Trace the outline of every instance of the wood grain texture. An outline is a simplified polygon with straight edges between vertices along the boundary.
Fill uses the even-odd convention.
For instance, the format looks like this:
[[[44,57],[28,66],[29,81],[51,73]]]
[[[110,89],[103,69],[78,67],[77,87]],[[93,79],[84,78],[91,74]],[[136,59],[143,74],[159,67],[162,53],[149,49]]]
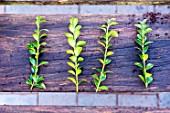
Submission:
[[[49,106],[0,106],[0,112],[3,113],[169,113],[170,111],[170,109],[166,108],[158,109],[160,108],[143,108],[127,107],[65,107]]]
[[[63,91],[70,92],[75,91],[75,85],[66,79],[70,75],[66,70],[71,69],[66,63],[69,59],[69,55],[66,55],[65,51],[70,47],[67,43],[67,38],[63,35],[68,31],[69,19],[74,16],[79,18],[80,24],[83,26],[80,38],[87,41],[87,44],[83,50],[82,56],[85,58],[85,61],[81,64],[84,68],[83,74],[79,77],[87,78],[89,82],[81,84],[79,88],[81,91],[92,92],[94,91],[94,87],[92,75],[95,71],[91,70],[92,67],[101,67],[101,64],[96,60],[102,56],[101,52],[96,49],[100,47],[97,42],[99,40],[99,36],[103,35],[103,33],[99,28],[103,22],[102,20],[105,19],[115,17],[119,23],[119,25],[115,26],[114,29],[119,32],[119,38],[114,38],[111,42],[114,46],[110,49],[116,53],[111,57],[112,62],[107,68],[112,70],[115,74],[108,74],[106,81],[101,84],[109,86],[109,92],[149,92],[147,91],[156,92],[163,91],[165,92],[170,91],[170,78],[168,77],[170,72],[170,32],[170,14],[162,15],[158,13],[149,13],[142,15],[45,15],[45,19],[47,19],[47,23],[45,23],[42,28],[49,28],[49,34],[47,38],[45,38],[47,45],[45,48],[49,49],[47,53],[42,54],[41,60],[45,60],[49,61],[49,66],[41,67],[40,71],[40,75],[43,75],[45,78],[45,83],[47,87],[47,90],[34,89],[34,91],[51,91],[58,92]],[[36,28],[34,23],[35,19],[35,15],[0,15],[0,92],[9,91],[15,92],[25,91],[29,91],[29,86],[25,84],[25,82],[31,72],[28,58],[30,56],[25,46],[28,42],[33,40],[32,37],[33,30]],[[138,51],[134,47],[138,46],[134,43],[134,39],[136,39],[136,27],[133,26],[138,20],[143,18],[147,18],[151,28],[153,29],[153,32],[148,35],[148,39],[155,42],[150,45],[149,53],[150,55],[148,62],[154,63],[155,67],[151,71],[153,74],[154,82],[146,89],[144,85],[141,81],[137,75],[141,73],[138,67],[134,66],[134,61],[140,61],[137,55]]]
[[[169,4],[170,2],[170,0],[1,0],[2,4],[4,3],[8,3],[10,4],[18,2],[16,3],[20,4],[28,3],[33,4]],[[37,3],[40,2],[42,3]]]

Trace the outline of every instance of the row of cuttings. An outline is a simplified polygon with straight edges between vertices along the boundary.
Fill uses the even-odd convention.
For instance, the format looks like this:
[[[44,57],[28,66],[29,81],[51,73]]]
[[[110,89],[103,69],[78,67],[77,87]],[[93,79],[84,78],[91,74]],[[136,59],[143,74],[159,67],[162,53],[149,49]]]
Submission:
[[[86,82],[88,81],[84,78],[85,79],[79,79],[79,77],[82,72],[82,66],[79,64],[84,61],[84,58],[80,56],[83,49],[83,46],[86,45],[86,41],[82,40],[77,40],[80,35],[80,31],[82,27],[78,22],[78,18],[71,17],[73,18],[70,19],[70,23],[68,27],[69,31],[69,32],[65,33],[65,35],[68,39],[68,44],[70,45],[72,49],[66,50],[66,54],[70,55],[69,59],[71,61],[66,63],[73,69],[68,70],[68,74],[69,73],[74,76],[69,76],[68,79],[69,80],[75,84],[75,88],[77,93],[79,90],[79,86],[82,82]],[[47,44],[43,41],[40,39],[47,36],[48,29],[43,29],[41,28],[41,24],[46,22],[46,21],[43,16],[37,16],[36,18],[36,22],[35,22],[37,27],[34,31],[33,35],[32,35],[35,40],[34,42],[29,42],[27,45],[28,50],[31,55],[29,59],[31,66],[32,73],[28,79],[26,80],[26,84],[30,85],[30,90],[33,90],[34,87],[39,88],[46,89],[46,87],[44,83],[43,84],[44,77],[38,75],[39,70],[40,66],[48,64],[48,62],[46,61],[41,61],[39,60],[40,54],[46,52],[46,49],[42,49],[41,47]],[[108,57],[114,54],[114,52],[109,50],[112,45],[110,42],[111,41],[113,37],[119,37],[117,32],[115,30],[111,30],[110,27],[112,26],[116,26],[118,23],[115,18],[111,18],[104,21],[106,23],[101,26],[101,29],[104,33],[104,35],[100,37],[100,41],[97,42],[103,47],[99,48],[98,49],[102,52],[103,56],[104,57],[98,59],[101,64],[102,64],[101,68],[93,68],[91,69],[96,70],[96,74],[92,74],[93,79],[94,77],[95,91],[98,92],[105,90],[109,90],[107,86],[102,85],[102,83],[106,80],[108,72],[109,73],[113,73],[105,67],[111,63],[111,59]],[[135,48],[140,51],[139,56],[141,60],[141,62],[136,62],[133,64],[137,66],[143,71],[141,71],[141,75],[138,75],[141,80],[142,80],[146,87],[147,89],[148,85],[153,81],[152,73],[146,72],[155,66],[151,63],[147,63],[148,56],[147,51],[149,47],[148,45],[154,42],[150,41],[147,41],[147,37],[146,34],[151,32],[152,30],[147,23],[147,19],[142,20],[144,21],[140,21],[136,24],[135,25],[138,29],[137,39],[135,41],[139,46]]]

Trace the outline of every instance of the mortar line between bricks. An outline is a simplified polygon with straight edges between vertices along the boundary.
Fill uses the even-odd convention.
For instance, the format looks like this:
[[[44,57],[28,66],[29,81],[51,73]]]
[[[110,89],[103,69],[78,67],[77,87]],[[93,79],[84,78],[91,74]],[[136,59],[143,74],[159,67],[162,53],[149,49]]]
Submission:
[[[118,94],[116,94],[116,107],[118,107]]]
[[[153,12],[156,13],[156,5],[154,5],[153,8]]]
[[[37,94],[37,105],[39,105],[39,91]]]
[[[80,5],[78,5],[78,14],[80,14]]]
[[[159,109],[160,107],[159,101],[160,103],[159,93],[155,94],[157,95],[157,105]]]
[[[76,93],[76,107],[78,107],[78,93]]]
[[[4,7],[4,14],[6,14],[6,4]]]

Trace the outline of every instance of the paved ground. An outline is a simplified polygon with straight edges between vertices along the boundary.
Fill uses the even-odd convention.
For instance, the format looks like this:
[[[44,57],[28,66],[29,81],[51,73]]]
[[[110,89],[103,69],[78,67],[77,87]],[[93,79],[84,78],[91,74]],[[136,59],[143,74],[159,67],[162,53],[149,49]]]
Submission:
[[[170,13],[170,5],[154,6],[156,5],[53,5],[55,6],[49,5],[44,6],[32,5],[8,5],[6,6],[0,6],[0,13],[11,14],[142,14],[148,12],[155,12],[166,13]]]
[[[61,93],[55,93],[47,92],[33,93],[19,92],[21,93],[14,92],[16,93],[11,93],[1,92],[0,95],[0,105],[48,105],[69,106],[114,106],[118,107],[125,106],[146,107],[170,107],[170,92],[146,93],[115,93],[109,94],[99,93],[101,94],[93,93],[78,93],[80,94],[63,92]],[[100,5],[97,6],[93,5],[75,5],[53,6],[39,6],[33,5],[28,6],[28,5],[21,6],[14,5],[16,6],[2,6],[1,4],[0,9],[0,14],[142,14],[147,12],[151,12],[170,13],[170,6],[166,5],[162,6],[156,6],[146,5],[148,6],[134,5]]]
[[[132,93],[114,93],[110,94],[98,93],[78,93],[58,92],[47,92],[31,93],[21,92],[9,93],[1,92],[0,95],[0,105],[48,105],[67,106],[111,106],[120,107],[124,106],[131,107],[159,107],[161,108],[166,107],[170,107],[170,93],[165,92],[159,93]]]

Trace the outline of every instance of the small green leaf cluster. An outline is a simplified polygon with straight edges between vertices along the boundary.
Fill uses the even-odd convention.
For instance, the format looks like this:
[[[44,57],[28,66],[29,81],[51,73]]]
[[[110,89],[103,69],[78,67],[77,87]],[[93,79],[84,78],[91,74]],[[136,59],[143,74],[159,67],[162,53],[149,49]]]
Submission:
[[[47,50],[45,49],[41,49],[41,45],[42,46],[46,45],[46,42],[42,42],[41,39],[41,38],[46,36],[48,35],[42,32],[45,31],[49,31],[46,29],[40,29],[40,27],[41,23],[45,23],[47,21],[43,19],[45,17],[41,16],[37,16],[36,18],[36,22],[35,22],[37,27],[38,28],[34,30],[33,38],[35,39],[35,42],[29,42],[31,43],[27,44],[27,47],[29,51],[29,53],[33,56],[29,57],[29,62],[30,60],[31,66],[32,74],[31,74],[29,79],[26,80],[26,84],[30,85],[31,86],[30,90],[31,90],[35,87],[39,88],[46,89],[46,87],[44,83],[42,82],[44,79],[44,77],[38,75],[39,67],[43,65],[48,64],[48,62],[46,61],[41,61],[39,64],[39,55]]]
[[[105,22],[107,23],[105,26],[105,24],[101,26],[101,28],[105,33],[104,35],[100,37],[101,39],[102,40],[97,42],[104,48],[104,52],[103,49],[99,48],[98,49],[103,53],[103,57],[105,58],[101,59],[98,59],[102,65],[102,69],[98,68],[92,68],[92,69],[97,71],[100,74],[94,74],[92,75],[94,79],[94,83],[96,87],[96,89],[95,87],[96,92],[104,90],[108,90],[108,87],[106,86],[100,86],[102,82],[106,80],[107,74],[108,73],[112,71],[107,70],[105,71],[106,64],[107,65],[111,63],[111,59],[108,58],[108,56],[110,56],[114,54],[114,52],[109,50],[112,45],[110,42],[113,37],[118,37],[118,33],[114,30],[110,30],[111,25],[112,26],[116,26],[118,23],[114,21],[117,19],[113,18],[111,19],[109,19]]]
[[[149,56],[146,52],[147,52],[149,47],[148,44],[154,43],[150,41],[147,41],[147,39],[146,34],[151,32],[153,30],[150,28],[148,28],[148,24],[146,24],[147,20],[147,19],[142,20],[144,21],[139,21],[139,24],[135,24],[135,26],[139,28],[137,36],[137,39],[135,40],[136,42],[139,46],[139,49],[137,46],[136,48],[142,53],[138,54],[140,58],[142,61],[142,63],[138,62],[135,62],[134,64],[142,69],[142,71],[143,75],[137,75],[141,78],[140,79],[145,83],[146,89],[148,86],[153,80],[152,74],[147,72],[149,70],[154,67],[154,64],[150,63],[147,64],[146,62]]]
[[[73,17],[73,18],[70,19],[69,31],[71,32],[67,32],[65,35],[68,39],[68,43],[72,48],[73,49],[68,49],[66,52],[66,53],[72,55],[69,57],[72,62],[67,62],[68,65],[74,69],[72,70],[68,70],[69,73],[75,76],[75,78],[73,77],[68,77],[68,80],[72,81],[76,86],[76,92],[78,92],[79,88],[78,90],[79,84],[80,84],[85,81],[87,80],[83,79],[79,80],[78,76],[82,73],[82,69],[80,68],[82,68],[79,63],[84,61],[84,58],[82,57],[80,57],[80,55],[83,49],[83,46],[86,45],[86,41],[82,40],[77,41],[78,38],[80,34],[80,31],[82,27],[81,25],[78,25],[78,19]]]

